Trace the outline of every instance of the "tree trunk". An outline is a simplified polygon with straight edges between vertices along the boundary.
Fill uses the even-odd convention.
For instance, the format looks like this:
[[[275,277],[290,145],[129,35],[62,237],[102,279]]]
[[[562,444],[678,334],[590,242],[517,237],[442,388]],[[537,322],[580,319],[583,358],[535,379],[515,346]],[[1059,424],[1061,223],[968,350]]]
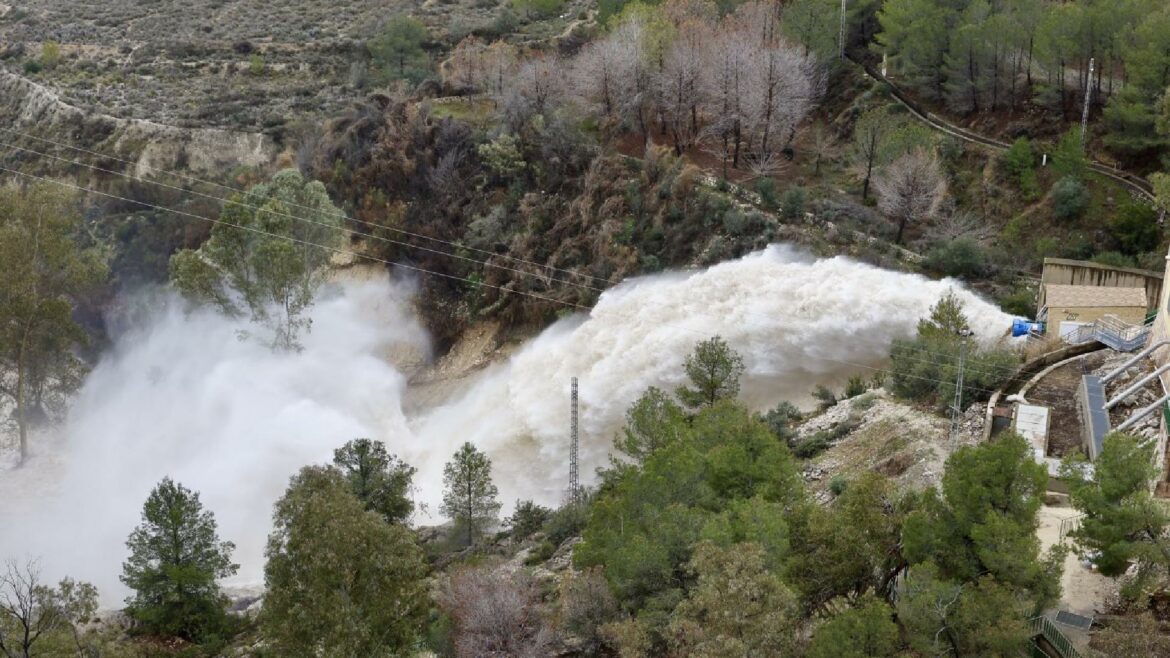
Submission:
[[[26,406],[24,398],[24,388],[25,371],[23,349],[17,367],[16,400],[16,414],[19,438],[19,448],[17,466],[23,464],[27,456],[27,452],[28,434],[27,429]]]

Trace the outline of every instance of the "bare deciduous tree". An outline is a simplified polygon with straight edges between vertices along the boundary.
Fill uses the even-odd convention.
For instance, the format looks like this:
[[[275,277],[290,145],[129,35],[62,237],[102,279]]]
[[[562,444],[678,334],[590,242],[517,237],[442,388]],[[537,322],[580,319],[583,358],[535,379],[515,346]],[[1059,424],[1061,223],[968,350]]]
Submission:
[[[454,573],[441,589],[439,601],[451,616],[455,627],[455,654],[460,658],[508,657],[513,658],[539,658],[547,655],[554,636],[546,624],[539,609],[540,593],[534,578],[524,570],[513,570],[503,566],[467,568]]]
[[[747,103],[749,115],[752,119],[752,132],[753,146],[765,158],[780,147],[788,146],[795,135],[796,128],[809,112],[817,95],[815,69],[815,60],[801,53],[799,49],[782,42],[764,46],[750,59]]]
[[[833,157],[838,152],[838,145],[831,132],[822,125],[816,124],[806,135],[807,150],[814,156],[814,175],[820,176],[820,168],[823,160]]]
[[[41,583],[39,566],[35,561],[21,564],[9,560],[0,576],[0,653],[6,658],[32,658],[35,644],[54,633],[67,630],[72,633],[76,644],[80,647],[80,639],[76,631],[76,625],[94,615],[97,607],[97,591],[92,585],[65,579],[55,589]]]
[[[995,237],[996,231],[990,224],[980,217],[972,213],[955,209],[950,202],[941,204],[937,215],[937,221],[929,228],[924,237],[924,241],[929,244],[948,243],[962,239],[966,239],[981,243],[987,243]]]
[[[901,244],[907,225],[918,222],[935,214],[943,200],[946,193],[947,185],[936,156],[923,149],[916,149],[884,168],[875,179],[875,187],[878,193],[878,207],[889,217],[898,223],[898,227],[895,244]]]
[[[487,74],[485,67],[486,61],[485,52],[487,48],[483,41],[474,36],[468,36],[459,42],[453,50],[449,59],[441,68],[441,73],[444,81],[456,88],[482,90]]]
[[[629,51],[630,43],[614,38],[612,34],[591,42],[585,46],[574,60],[571,77],[571,88],[573,95],[581,101],[586,108],[605,117],[611,117],[617,114],[621,100],[625,94],[624,88],[628,85],[628,70],[632,61],[639,53]]]
[[[657,78],[658,96],[661,100],[661,113],[666,127],[673,141],[676,154],[681,154],[692,146],[700,135],[700,112],[707,104],[705,94],[706,87],[702,84],[703,50],[712,33],[708,24],[694,20],[687,20],[676,26],[676,36],[664,56]]]
[[[509,117],[513,122],[518,118],[526,119],[533,115],[543,115],[559,105],[565,91],[564,64],[558,56],[541,56],[529,60],[521,64],[515,75],[504,81],[506,111],[517,116]]]

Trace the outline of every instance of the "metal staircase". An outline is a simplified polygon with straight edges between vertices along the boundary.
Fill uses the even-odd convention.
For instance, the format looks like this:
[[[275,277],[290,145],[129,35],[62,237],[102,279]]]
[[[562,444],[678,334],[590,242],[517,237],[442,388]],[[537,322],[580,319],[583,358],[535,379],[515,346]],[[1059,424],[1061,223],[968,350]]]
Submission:
[[[1062,658],[1082,658],[1080,654],[1069,639],[1047,616],[1040,616],[1030,620],[1030,630],[1036,647],[1042,656],[1051,656],[1051,651],[1045,651],[1038,641],[1043,639],[1043,644],[1052,650]]]
[[[1065,336],[1066,343],[1075,344],[1081,344],[1093,341],[1099,342],[1117,351],[1124,352],[1130,352],[1145,346],[1152,329],[1151,324],[1131,325],[1114,316],[1107,316],[1097,320],[1090,325],[1083,326]]]

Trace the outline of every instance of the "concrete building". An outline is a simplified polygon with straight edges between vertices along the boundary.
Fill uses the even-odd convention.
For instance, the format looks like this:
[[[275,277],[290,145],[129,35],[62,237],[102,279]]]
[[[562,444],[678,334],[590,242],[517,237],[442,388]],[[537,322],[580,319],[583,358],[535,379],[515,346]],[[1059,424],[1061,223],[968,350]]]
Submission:
[[[1104,287],[1081,285],[1045,284],[1041,286],[1039,298],[1037,320],[1046,323],[1046,335],[1064,337],[1107,316],[1114,316],[1126,324],[1140,327],[1145,321],[1148,305],[1146,287]]]
[[[1163,297],[1162,288],[1165,273],[1140,269],[1116,267],[1093,262],[1056,258],[1044,258],[1041,284],[1128,288],[1145,287],[1149,311],[1156,310],[1158,301]]]

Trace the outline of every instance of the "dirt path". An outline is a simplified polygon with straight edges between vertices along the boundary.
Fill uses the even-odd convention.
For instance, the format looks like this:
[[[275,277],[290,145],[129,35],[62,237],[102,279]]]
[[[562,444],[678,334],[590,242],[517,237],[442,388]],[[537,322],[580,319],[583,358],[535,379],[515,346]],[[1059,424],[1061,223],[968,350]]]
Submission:
[[[1057,607],[1085,616],[1092,616],[1103,611],[1106,598],[1118,589],[1114,580],[1086,567],[1076,555],[1070,551],[1065,560],[1061,581],[1062,595]],[[1037,532],[1043,551],[1059,542],[1060,521],[1078,516],[1080,512],[1070,507],[1043,506],[1039,513],[1040,526]]]

